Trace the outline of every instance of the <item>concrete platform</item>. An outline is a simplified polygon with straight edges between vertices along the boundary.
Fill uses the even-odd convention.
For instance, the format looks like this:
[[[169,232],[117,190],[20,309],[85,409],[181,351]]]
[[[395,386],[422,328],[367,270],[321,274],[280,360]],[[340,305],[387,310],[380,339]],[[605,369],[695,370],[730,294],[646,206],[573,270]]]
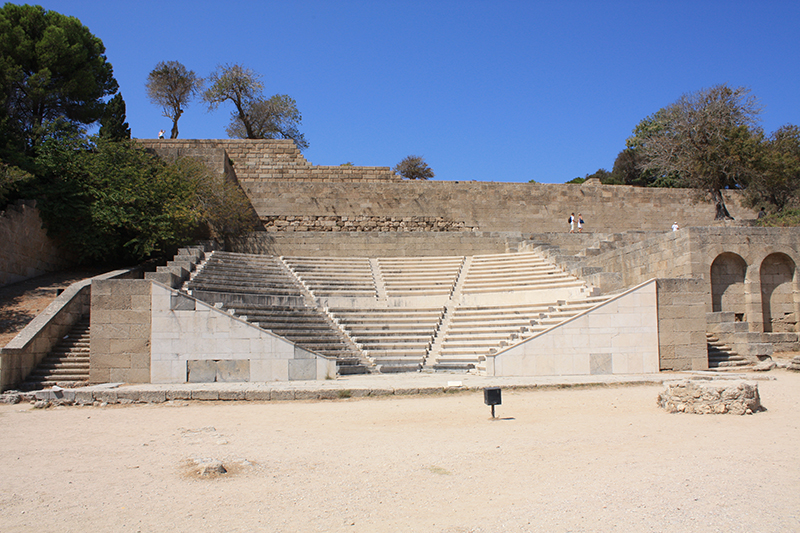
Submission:
[[[742,373],[721,375],[708,372],[664,372],[655,374],[584,376],[512,377],[493,377],[456,373],[423,373],[341,376],[334,380],[248,383],[129,384],[111,383],[68,389],[38,391],[34,393],[37,400],[61,401],[68,404],[117,403],[160,403],[174,400],[233,401],[333,400],[337,399],[455,393],[465,391],[477,391],[487,387],[500,387],[507,390],[523,390],[560,388],[605,387],[660,384],[677,379],[725,380],[736,379],[762,380],[774,379],[762,374]]]

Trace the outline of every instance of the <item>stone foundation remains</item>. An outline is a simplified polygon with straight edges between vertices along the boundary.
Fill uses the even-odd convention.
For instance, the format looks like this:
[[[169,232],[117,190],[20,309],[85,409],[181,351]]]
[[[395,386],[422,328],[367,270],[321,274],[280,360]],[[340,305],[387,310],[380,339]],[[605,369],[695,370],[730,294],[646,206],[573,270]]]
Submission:
[[[763,410],[761,404],[757,385],[746,381],[734,381],[722,382],[690,381],[686,380],[678,382],[668,383],[666,390],[658,396],[658,406],[672,413],[715,414],[733,414],[737,415],[750,414]]]

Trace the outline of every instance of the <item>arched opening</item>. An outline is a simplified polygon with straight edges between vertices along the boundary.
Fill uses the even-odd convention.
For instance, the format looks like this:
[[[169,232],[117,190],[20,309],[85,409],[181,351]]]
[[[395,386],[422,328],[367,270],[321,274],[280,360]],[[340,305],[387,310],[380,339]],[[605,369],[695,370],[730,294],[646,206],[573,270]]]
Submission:
[[[761,264],[760,273],[761,296],[764,332],[791,332],[796,331],[796,317],[794,311],[793,281],[795,268],[794,260],[784,254],[776,253],[767,256]]]
[[[745,278],[747,266],[744,260],[739,255],[732,253],[721,253],[714,261],[711,266],[711,278],[712,312],[734,312],[737,320],[744,321],[746,304],[745,295]]]

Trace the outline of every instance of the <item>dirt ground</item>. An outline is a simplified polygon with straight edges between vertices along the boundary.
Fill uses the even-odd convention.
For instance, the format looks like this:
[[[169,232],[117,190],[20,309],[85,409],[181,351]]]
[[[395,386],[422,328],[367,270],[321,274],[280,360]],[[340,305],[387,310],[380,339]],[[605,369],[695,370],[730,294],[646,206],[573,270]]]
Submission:
[[[4,346],[20,332],[27,324],[47,307],[57,296],[59,289],[65,289],[74,282],[102,273],[100,269],[73,269],[45,275],[5,286],[0,287],[0,347]]]
[[[758,383],[765,411],[751,416],[666,414],[655,405],[660,386],[505,392],[494,421],[480,394],[468,393],[416,397],[305,402],[195,402],[99,407],[66,407],[36,410],[27,404],[0,405],[0,528],[5,533],[37,530],[78,531],[336,531],[515,532],[519,531],[586,532],[773,532],[800,531],[800,374],[777,370]],[[221,459],[229,473],[204,477],[196,474],[196,459]]]

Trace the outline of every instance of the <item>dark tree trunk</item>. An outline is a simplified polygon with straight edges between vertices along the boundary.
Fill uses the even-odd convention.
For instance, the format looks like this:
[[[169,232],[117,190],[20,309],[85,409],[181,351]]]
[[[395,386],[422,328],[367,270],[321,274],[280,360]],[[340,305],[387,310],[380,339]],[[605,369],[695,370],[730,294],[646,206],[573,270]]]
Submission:
[[[178,138],[178,121],[184,110],[178,109],[173,118],[173,124],[171,132],[170,139],[174,139]]]
[[[725,204],[724,197],[720,189],[715,189],[710,192],[715,203],[716,213],[715,220],[735,220],[729,213]]]

